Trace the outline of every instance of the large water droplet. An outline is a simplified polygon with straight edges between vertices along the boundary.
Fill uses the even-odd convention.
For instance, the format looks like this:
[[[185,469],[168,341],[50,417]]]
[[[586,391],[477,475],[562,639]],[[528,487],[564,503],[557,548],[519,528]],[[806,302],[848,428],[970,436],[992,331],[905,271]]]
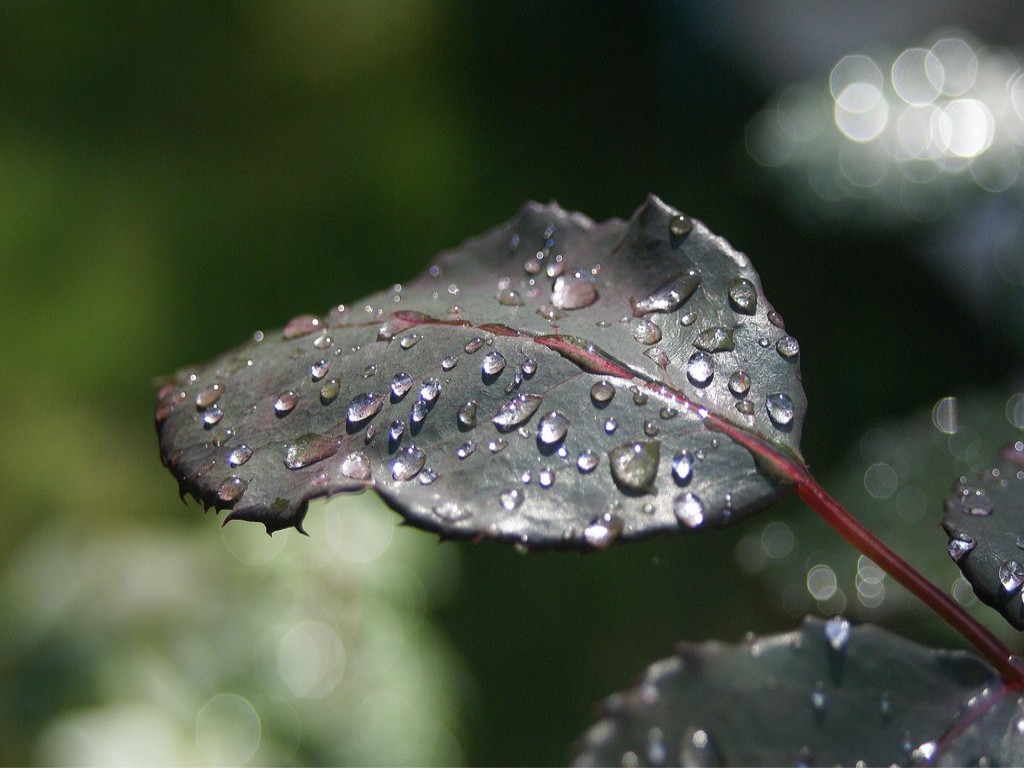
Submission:
[[[240,444],[228,454],[227,461],[230,466],[235,467],[243,465],[252,457],[253,453],[252,449],[245,444]]]
[[[548,446],[557,444],[565,438],[569,427],[569,419],[563,414],[557,411],[551,411],[542,417],[538,423],[538,430],[537,439],[544,445]]]
[[[445,357],[441,359],[441,367],[443,371],[448,371],[452,370],[456,366],[458,362],[458,358],[454,355],[450,355]]]
[[[797,357],[799,353],[799,343],[792,336],[784,335],[777,341],[776,348],[779,355],[786,359],[792,359]]]
[[[244,493],[248,486],[248,482],[236,476],[232,476],[223,481],[218,488],[217,495],[219,500],[225,504],[234,504]]]
[[[310,433],[299,437],[292,443],[287,446],[284,462],[285,467],[291,470],[301,469],[328,458],[336,454],[341,444],[336,438]]]
[[[673,501],[673,512],[680,523],[689,528],[698,528],[704,521],[704,516],[705,510],[704,505],[700,497],[690,491],[676,496]]]
[[[315,316],[306,314],[297,316],[288,321],[283,330],[283,339],[289,340],[303,336],[313,332],[321,328],[321,321]]]
[[[705,352],[696,352],[689,359],[686,370],[688,379],[697,387],[706,387],[711,381],[714,375],[714,364],[712,356]]]
[[[222,420],[224,414],[219,404],[214,404],[203,413],[203,422],[205,427],[209,428],[214,426]]]
[[[223,394],[226,388],[224,384],[219,383],[215,383],[210,385],[198,392],[195,398],[195,402],[197,410],[203,410],[213,405]]]
[[[413,444],[409,444],[398,453],[391,464],[392,476],[396,481],[406,481],[412,479],[423,469],[426,458],[425,452]]]
[[[496,376],[503,370],[506,364],[504,356],[498,350],[493,350],[485,354],[482,360],[481,367],[482,373],[487,376]]]
[[[695,460],[694,455],[688,450],[682,450],[674,456],[672,463],[672,469],[673,475],[677,482],[682,485],[686,485],[692,479]]]
[[[730,301],[734,309],[742,313],[750,315],[755,313],[757,305],[757,292],[755,286],[751,281],[744,278],[736,278],[731,282],[728,293]]]
[[[365,392],[353,398],[348,406],[346,414],[348,423],[351,425],[359,424],[374,416],[381,410],[384,400],[383,396],[375,392]]]
[[[442,385],[438,379],[432,377],[424,380],[421,385],[419,392],[420,399],[429,405],[433,404],[442,391]]]
[[[499,498],[499,502],[501,506],[505,511],[510,512],[518,508],[522,503],[525,495],[523,491],[517,488],[510,488],[501,493]]]
[[[782,428],[787,427],[793,422],[795,415],[795,411],[793,402],[789,396],[784,393],[772,393],[766,399],[766,410],[773,423],[778,427]]]
[[[746,395],[750,388],[751,382],[750,378],[743,370],[738,370],[731,375],[728,382],[728,386],[733,395],[738,397],[742,397]]]
[[[274,405],[274,410],[278,417],[284,416],[290,413],[296,406],[298,402],[298,395],[293,391],[289,390],[280,394]]]
[[[429,411],[429,406],[424,400],[417,400],[413,405],[410,412],[410,422],[415,425],[420,424],[426,417]]]
[[[592,400],[598,404],[605,404],[611,401],[615,394],[615,386],[610,382],[606,380],[602,380],[597,382],[591,387],[590,394]]]
[[[526,422],[539,408],[543,400],[542,396],[534,394],[519,394],[502,404],[492,419],[495,426],[502,431],[508,431]]]
[[[323,383],[320,390],[320,396],[321,402],[325,405],[329,404],[335,400],[340,393],[341,385],[340,379],[332,377]]]
[[[609,452],[611,472],[613,479],[620,488],[628,492],[641,493],[651,491],[657,474],[660,455],[660,442],[655,440],[625,443]]]
[[[962,513],[974,516],[987,516],[991,514],[993,510],[993,503],[988,493],[979,487],[974,489],[966,489],[963,494],[960,504],[960,508]]]
[[[670,313],[675,311],[693,295],[700,283],[700,277],[696,272],[690,271],[669,280],[647,296],[638,300],[630,300],[634,315],[639,316],[652,312]]]
[[[589,448],[578,455],[576,463],[578,470],[583,473],[588,473],[593,471],[598,465],[600,461],[599,454]]]
[[[671,217],[669,224],[669,228],[670,234],[674,237],[681,237],[690,233],[693,229],[693,225],[691,221],[681,214]]]
[[[413,380],[411,376],[404,372],[398,372],[392,379],[390,383],[390,391],[394,400],[399,400],[404,397],[411,388],[413,384]]]
[[[1024,585],[1024,566],[1019,561],[1013,560],[1009,560],[1002,563],[998,570],[998,575],[1003,588],[1005,592],[1011,595],[1021,590],[1022,585]]]
[[[634,339],[640,343],[646,345],[652,345],[658,343],[662,338],[662,332],[660,327],[652,321],[644,319],[637,322],[633,332]]]
[[[703,351],[713,353],[727,351],[732,351],[734,347],[733,330],[722,326],[714,326],[701,331],[694,340],[694,346]]]
[[[519,293],[519,292],[510,288],[504,288],[499,290],[496,297],[499,303],[504,306],[513,306],[517,307],[524,305],[524,299]]]
[[[401,439],[405,431],[405,423],[401,420],[394,420],[389,427],[389,442],[393,445],[397,444]]]
[[[583,532],[584,540],[592,547],[596,549],[604,549],[613,543],[620,535],[624,527],[623,519],[611,512],[606,512],[588,525]]]
[[[522,374],[526,377],[531,377],[536,373],[538,365],[536,360],[531,357],[526,357],[522,362],[520,367]]]
[[[478,403],[474,400],[468,400],[461,405],[457,411],[457,419],[459,424],[462,428],[469,429],[475,428],[478,423],[477,410],[478,412]]]
[[[843,650],[847,645],[851,636],[851,627],[850,622],[841,616],[834,616],[827,620],[824,626],[824,633],[825,637],[832,649],[838,652]]]
[[[371,464],[369,459],[366,454],[360,451],[356,451],[347,455],[342,459],[340,469],[342,475],[350,479],[361,481],[368,481],[371,477]]]
[[[954,561],[958,562],[968,553],[976,547],[976,540],[965,534],[958,534],[949,541],[947,548],[947,552]]]
[[[590,306],[598,300],[599,296],[594,277],[588,272],[577,271],[569,275],[558,276],[554,282],[550,300],[552,305],[560,309],[578,309]]]
[[[471,440],[465,442],[456,449],[456,455],[460,460],[464,460],[474,453],[476,449],[475,443]]]

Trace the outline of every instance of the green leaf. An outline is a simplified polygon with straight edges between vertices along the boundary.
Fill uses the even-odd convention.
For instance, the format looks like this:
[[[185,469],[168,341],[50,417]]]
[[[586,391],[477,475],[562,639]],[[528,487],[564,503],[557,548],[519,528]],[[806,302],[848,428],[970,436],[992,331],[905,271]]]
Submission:
[[[786,489],[785,481],[763,469],[754,452],[797,456],[805,404],[799,376],[799,347],[765,297],[749,260],[702,225],[650,197],[629,220],[598,223],[556,205],[527,204],[515,219],[444,254],[416,280],[316,317],[304,316],[200,368],[183,371],[162,388],[156,415],[163,459],[182,487],[206,505],[231,509],[230,518],[262,521],[269,530],[301,525],[309,499],[344,491],[373,489],[413,524],[451,537],[503,539],[531,547],[603,548],[615,540],[728,524],[761,508]]]
[[[729,645],[716,642],[681,646],[676,655],[650,665],[637,687],[606,699],[604,717],[579,740],[575,765],[851,765],[861,762],[871,765],[905,764],[913,760],[941,756],[951,745],[938,742],[963,715],[982,711],[978,706],[1006,693],[995,673],[987,664],[968,652],[931,650],[870,625],[853,627],[839,617],[826,621],[808,617],[798,631]],[[988,741],[991,734],[978,732],[981,741]]]

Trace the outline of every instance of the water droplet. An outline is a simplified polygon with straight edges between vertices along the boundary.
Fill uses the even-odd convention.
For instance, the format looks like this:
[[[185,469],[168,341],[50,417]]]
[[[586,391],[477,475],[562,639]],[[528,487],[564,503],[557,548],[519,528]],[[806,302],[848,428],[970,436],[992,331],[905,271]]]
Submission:
[[[283,330],[283,339],[289,340],[306,335],[320,329],[321,325],[320,319],[312,315],[299,315],[288,321]]]
[[[712,326],[700,332],[694,340],[693,345],[702,351],[714,353],[726,351],[732,351],[734,348],[733,329],[726,328],[721,326]]]
[[[541,260],[544,256],[543,252],[538,254],[527,259],[524,263],[524,270],[531,275],[535,275],[539,273],[542,267]]]
[[[280,394],[274,405],[274,412],[280,417],[289,414],[296,406],[298,402],[298,395],[293,391],[289,390]]]
[[[557,277],[563,273],[566,267],[562,254],[557,254],[551,262],[550,261],[545,269],[545,273],[548,277],[553,278]]]
[[[411,424],[418,425],[424,420],[429,411],[429,406],[424,400],[417,400],[413,405],[410,412],[410,420]]]
[[[604,429],[607,434],[612,434],[616,431],[617,427],[617,422],[613,417],[609,417],[605,422]]]
[[[643,354],[653,361],[657,366],[663,370],[667,368],[670,361],[667,354],[661,346],[653,346],[644,350]]]
[[[520,367],[522,374],[526,377],[531,377],[536,373],[538,365],[536,360],[532,357],[528,357],[523,360]]]
[[[245,444],[240,444],[228,454],[227,461],[230,466],[235,467],[243,465],[252,457],[253,453],[252,449]]]
[[[565,437],[569,427],[569,419],[563,414],[557,411],[551,411],[545,415],[539,420],[537,436],[538,441],[544,445],[549,446],[559,444]]]
[[[697,313],[694,311],[689,311],[680,316],[680,324],[685,327],[692,325],[697,319]]]
[[[197,393],[195,400],[197,410],[203,410],[215,404],[225,391],[225,385],[218,383],[214,383]]]
[[[555,479],[555,475],[551,468],[547,467],[543,467],[538,474],[538,482],[542,488],[548,488],[552,486]]]
[[[789,396],[784,393],[772,393],[766,399],[766,409],[768,414],[775,426],[780,428],[789,426],[793,422],[795,415],[795,411],[793,402]]]
[[[643,428],[644,434],[648,437],[652,437],[656,436],[659,432],[659,428],[657,424],[652,420],[648,419],[644,421]]]
[[[219,423],[223,417],[223,411],[218,404],[214,404],[203,413],[203,422],[205,427],[208,428],[212,427]]]
[[[630,387],[630,391],[632,395],[632,399],[635,405],[640,406],[646,405],[649,399],[647,394],[635,385]]]
[[[660,443],[655,440],[626,443],[610,451],[609,455],[612,477],[620,488],[628,492],[640,493],[651,491],[657,474],[660,455]]]
[[[234,504],[244,493],[248,486],[248,482],[236,476],[232,476],[222,482],[218,488],[217,494],[218,498],[222,503],[229,504]]]
[[[599,454],[592,450],[588,449],[578,455],[576,463],[578,470],[583,473],[588,473],[593,471],[598,465],[600,461]]]
[[[634,315],[639,316],[653,312],[671,313],[677,310],[693,295],[700,283],[700,276],[694,271],[690,271],[669,280],[647,296],[639,300],[632,299],[631,304]]]
[[[678,410],[670,407],[665,406],[660,409],[659,413],[659,417],[664,420],[670,420],[674,418],[678,415]]]
[[[399,343],[402,349],[408,350],[417,344],[422,337],[416,333],[411,333],[402,338]]]
[[[728,387],[734,396],[741,397],[746,395],[750,388],[751,382],[750,378],[743,370],[738,370],[731,375],[728,383]]]
[[[284,466],[292,471],[306,467],[335,455],[340,447],[340,441],[336,438],[310,433],[298,437],[294,442],[287,446],[284,461]]]
[[[504,356],[496,350],[492,350],[484,355],[481,366],[482,373],[486,376],[497,376],[504,368],[506,364]]]
[[[1024,534],[1018,534],[1015,541],[1017,548],[1024,550]]]
[[[1019,561],[1013,560],[1009,560],[1002,563],[998,570],[998,575],[1003,588],[1005,592],[1011,595],[1019,591],[1024,584],[1024,566]]]
[[[230,428],[218,427],[213,433],[213,444],[217,447],[221,447],[227,443],[234,435],[234,431]]]
[[[963,494],[960,504],[960,508],[962,513],[974,516],[987,516],[991,514],[993,510],[993,504],[991,499],[987,492],[979,487],[975,489],[966,489]]]
[[[824,635],[829,644],[834,651],[839,652],[843,650],[847,645],[851,636],[851,627],[850,622],[841,616],[834,616],[827,620],[824,626]]]
[[[704,521],[704,514],[705,510],[704,505],[700,497],[690,491],[676,496],[673,501],[673,512],[680,523],[689,528],[698,528]]]
[[[309,369],[309,373],[312,381],[315,382],[320,381],[329,372],[330,364],[327,360],[322,359],[311,364]]]
[[[350,425],[354,425],[373,417],[381,410],[384,400],[383,396],[374,392],[365,392],[353,398],[347,408],[347,420]]]
[[[467,354],[472,354],[478,351],[484,344],[484,340],[479,337],[475,337],[468,342],[467,342],[464,348],[464,352]]]
[[[404,372],[400,372],[393,377],[390,383],[390,389],[393,400],[399,400],[404,397],[411,388],[413,384],[413,380],[411,376]]]
[[[356,451],[346,455],[342,460],[340,469],[342,475],[350,479],[361,481],[368,481],[371,477],[371,466],[369,458],[362,451]]]
[[[496,297],[499,303],[504,306],[522,306],[524,303],[524,299],[519,293],[519,292],[510,288],[504,288],[499,290]]]
[[[731,282],[728,293],[730,301],[734,309],[744,314],[751,315],[756,311],[757,303],[757,292],[755,286],[751,281],[744,278],[736,278]]]
[[[505,511],[510,512],[518,508],[522,503],[525,496],[524,492],[517,488],[510,488],[501,493],[499,499],[500,505]]]
[[[750,416],[754,414],[755,410],[755,404],[750,399],[745,399],[736,403],[736,408],[742,415]]]
[[[441,361],[441,368],[445,371],[449,371],[456,367],[458,360],[458,358],[453,355],[445,356]]]
[[[711,739],[705,730],[698,728],[691,727],[686,730],[681,739],[680,746],[679,764],[686,766],[715,766],[723,764],[722,758]]]
[[[377,364],[373,363],[366,366],[362,374],[363,378],[369,378],[374,376],[378,373],[378,368]]]
[[[591,387],[590,394],[592,400],[598,404],[605,404],[611,401],[615,394],[615,388],[613,384],[605,379],[597,382]]]
[[[578,309],[591,306],[598,300],[599,296],[594,278],[589,272],[577,271],[569,275],[562,275],[557,277],[554,282],[550,300],[553,306],[560,309]]]
[[[811,703],[814,710],[819,713],[823,713],[826,706],[826,695],[822,684],[819,680],[816,684],[814,689],[811,694]]]
[[[785,330],[785,324],[783,319],[779,313],[776,310],[772,309],[768,311],[767,316],[768,320],[775,326],[781,329]]]
[[[447,501],[432,507],[432,511],[434,515],[443,520],[450,523],[460,522],[471,517],[472,513],[455,502]],[[421,483],[423,475],[421,473]]]
[[[499,453],[507,447],[508,443],[504,438],[497,438],[488,442],[488,450],[493,454]]]
[[[634,339],[640,343],[646,345],[652,345],[658,343],[662,338],[662,332],[659,326],[652,321],[644,319],[637,322],[633,332]]]
[[[330,336],[324,331],[314,339],[313,344],[314,347],[321,350],[327,349],[332,346],[333,342]]]
[[[335,378],[330,378],[322,384],[320,391],[320,396],[321,402],[325,405],[329,404],[335,400],[340,393],[341,383],[339,379]]]
[[[502,404],[492,419],[495,426],[502,431],[508,431],[528,421],[540,406],[543,400],[542,396],[534,394],[519,394]]]
[[[693,223],[684,216],[680,214],[672,217],[669,223],[669,230],[671,235],[675,237],[681,237],[690,233],[693,229]]]
[[[688,379],[696,386],[701,387],[706,387],[711,381],[714,375],[714,366],[713,359],[710,354],[701,351],[693,354],[689,359],[686,370]]]
[[[949,541],[947,548],[947,552],[954,561],[958,562],[968,553],[976,547],[976,541],[971,537],[965,534],[958,534]]]
[[[478,403],[474,400],[468,400],[461,405],[457,411],[457,421],[461,428],[468,429],[472,429],[476,427],[478,423],[477,413],[478,409]]]
[[[777,341],[776,348],[779,355],[786,359],[792,359],[798,356],[799,352],[799,343],[792,336],[784,335]]]
[[[438,479],[438,475],[431,467],[425,467],[420,473],[417,479],[420,485],[429,485]]]
[[[389,427],[389,442],[394,445],[400,441],[405,431],[405,423],[401,420],[394,420]]]
[[[476,449],[475,443],[471,440],[465,442],[456,449],[456,456],[461,460],[463,460],[470,456]]]
[[[611,512],[606,512],[588,525],[583,532],[583,537],[587,544],[596,549],[605,549],[619,537],[624,527],[623,519]]]
[[[544,305],[537,309],[537,314],[549,321],[557,321],[567,316],[566,312],[560,309],[548,305]]]
[[[673,475],[678,483],[685,486],[692,479],[695,460],[693,454],[687,450],[682,450],[674,456],[672,463],[672,469]]]
[[[421,385],[419,391],[419,396],[421,400],[429,405],[433,404],[442,391],[442,385],[438,379],[432,377],[424,380]]]
[[[426,458],[425,452],[413,444],[409,444],[397,454],[391,465],[392,477],[397,481],[406,481],[412,479],[423,469]]]
[[[505,388],[505,393],[510,394],[519,388],[523,381],[522,375],[517,371],[509,382]]]

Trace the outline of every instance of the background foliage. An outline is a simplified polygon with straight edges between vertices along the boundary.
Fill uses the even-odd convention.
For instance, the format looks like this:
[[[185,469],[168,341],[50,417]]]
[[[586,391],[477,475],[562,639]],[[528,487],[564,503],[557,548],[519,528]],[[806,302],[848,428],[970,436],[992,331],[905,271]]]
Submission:
[[[745,125],[777,87],[799,77],[824,79],[832,63],[860,43],[910,45],[942,25],[964,23],[989,42],[1016,45],[1013,3],[995,4],[994,22],[958,17],[943,3],[910,3],[904,15],[865,14],[838,34],[827,4],[779,3],[768,19],[738,1],[681,7],[666,3],[253,3],[231,4],[31,3],[0,4],[0,350],[0,514],[5,532],[0,555],[0,758],[4,762],[187,763],[558,763],[592,718],[592,703],[624,686],[675,642],[790,629],[804,610],[830,609],[796,593],[822,549],[757,550],[757,537],[774,521],[810,537],[820,533],[808,510],[788,502],[749,527],[617,548],[596,556],[520,555],[502,546],[435,545],[428,536],[394,528],[396,517],[366,497],[313,506],[309,541],[289,532],[269,540],[250,525],[227,527],[176,501],[176,483],[159,464],[152,424],[153,378],[210,357],[252,334],[413,276],[437,252],[510,217],[525,199],[557,200],[597,219],[629,215],[651,190],[753,256],[768,295],[800,342],[810,407],[802,451],[825,485],[838,469],[854,512],[879,501],[868,485],[850,482],[879,461],[865,430],[930,409],[937,398],[991,387],[997,415],[1022,361],[1021,326],[984,312],[985,295],[963,291],[955,276],[985,256],[965,246],[947,279],[919,248],[936,224],[807,215],[779,194],[780,180],[752,162],[744,146]],[[943,627],[904,602],[877,615],[920,640],[957,645]],[[935,480],[914,542],[943,551]],[[763,580],[735,563],[765,552],[796,575]],[[955,222],[974,215],[977,195],[951,199],[942,219]],[[951,446],[949,484],[977,455]],[[956,569],[943,561],[930,572],[952,585]],[[1018,215],[1020,193],[1009,190],[1000,205]],[[819,45],[814,54],[789,42],[801,33]],[[1014,433],[998,419],[992,444]],[[1021,317],[1019,286],[1009,312]]]

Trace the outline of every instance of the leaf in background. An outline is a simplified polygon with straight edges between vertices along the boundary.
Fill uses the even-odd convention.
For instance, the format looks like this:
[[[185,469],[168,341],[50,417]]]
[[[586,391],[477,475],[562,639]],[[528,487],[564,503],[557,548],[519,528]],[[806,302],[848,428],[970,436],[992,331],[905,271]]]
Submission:
[[[828,621],[808,617],[798,631],[728,645],[717,642],[682,646],[676,655],[649,666],[638,687],[605,700],[605,717],[592,727],[578,743],[575,765],[805,765],[902,764],[939,755],[935,743],[965,714],[1005,691],[996,674],[985,662],[966,652],[930,650],[871,625],[853,627],[838,616]]]
[[[597,547],[658,532],[727,524],[761,508],[785,489],[780,480],[761,471],[752,453],[722,431],[723,427],[797,457],[805,402],[798,373],[799,347],[765,297],[749,260],[697,221],[685,217],[651,196],[630,220],[600,223],[552,205],[527,204],[515,219],[438,257],[428,271],[410,283],[333,310],[323,317],[302,316],[201,368],[183,372],[162,388],[156,414],[162,457],[182,487],[206,505],[232,509],[229,519],[258,520],[270,531],[301,524],[309,499],[371,487],[413,524],[452,537],[505,539],[533,547]]]
[[[981,600],[996,609],[1017,629],[1024,629],[1024,485],[1024,442],[1017,441],[1003,448],[995,465],[983,473],[977,482],[970,482],[966,476],[961,476],[954,493],[946,499],[943,527],[949,538],[948,552],[957,563]]]

